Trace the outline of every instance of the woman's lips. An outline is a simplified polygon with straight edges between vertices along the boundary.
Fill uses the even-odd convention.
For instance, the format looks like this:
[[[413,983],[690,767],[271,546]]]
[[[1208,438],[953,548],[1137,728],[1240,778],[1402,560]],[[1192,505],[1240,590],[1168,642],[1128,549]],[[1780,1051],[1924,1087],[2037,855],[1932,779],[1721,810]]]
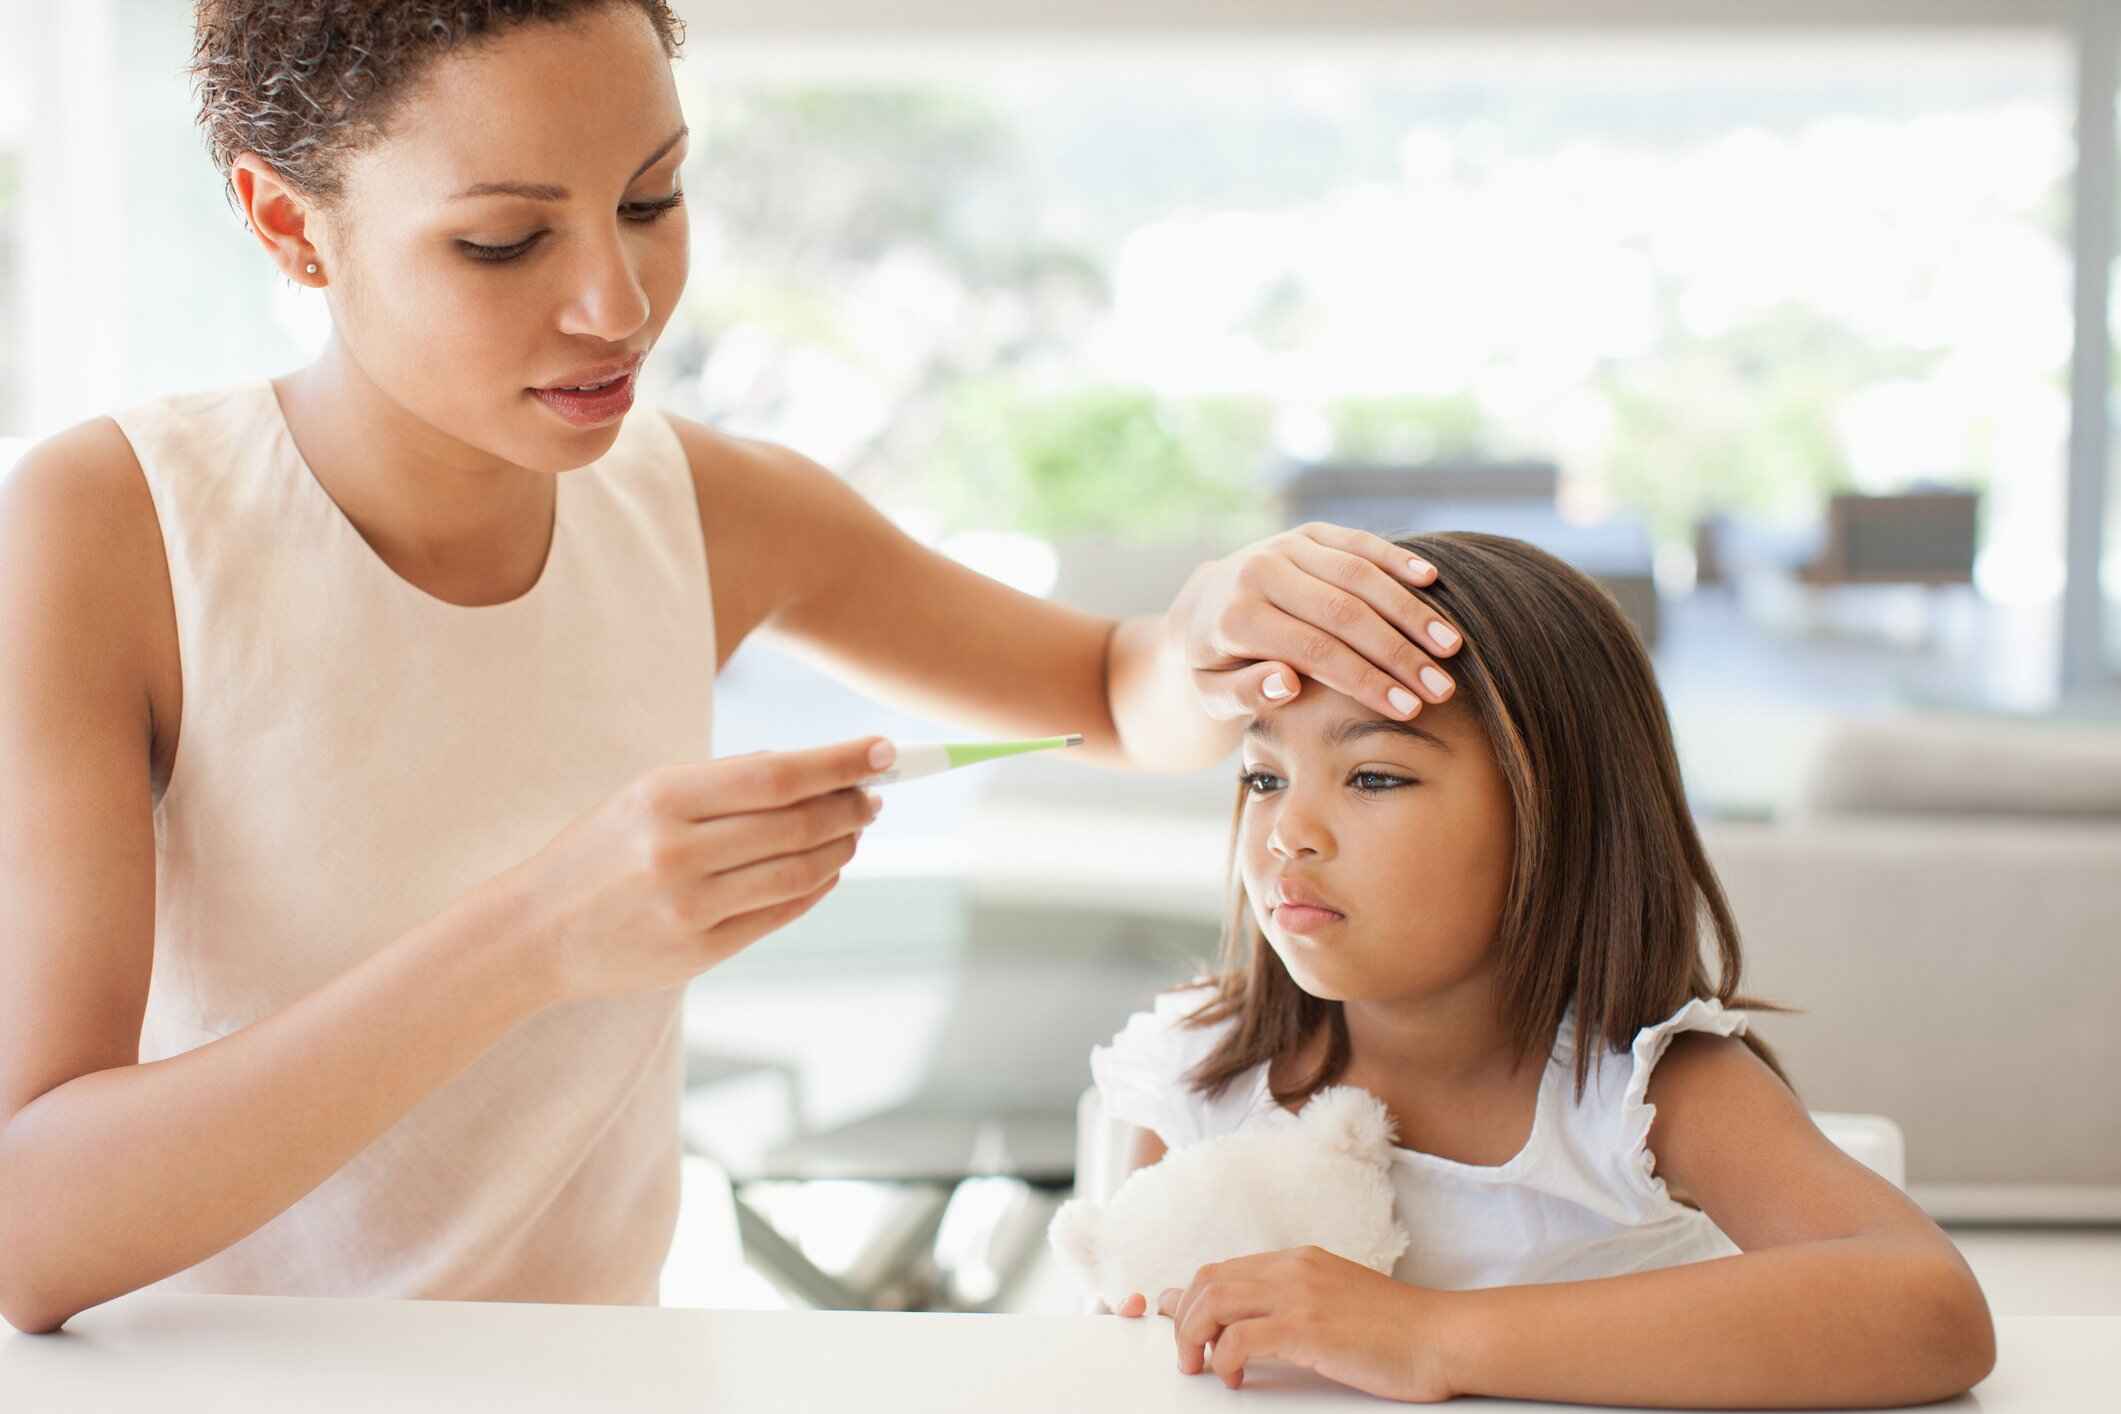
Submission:
[[[606,424],[624,416],[633,406],[638,364],[606,385],[587,392],[561,388],[536,388],[529,390],[534,397],[576,428],[590,428]]]

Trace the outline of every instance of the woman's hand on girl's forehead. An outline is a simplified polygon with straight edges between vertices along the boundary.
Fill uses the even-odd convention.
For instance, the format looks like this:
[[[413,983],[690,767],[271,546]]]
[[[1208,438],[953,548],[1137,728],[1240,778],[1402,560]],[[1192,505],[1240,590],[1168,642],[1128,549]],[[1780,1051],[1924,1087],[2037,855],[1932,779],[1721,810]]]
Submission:
[[[1447,701],[1455,684],[1439,662],[1459,650],[1461,635],[1408,590],[1436,582],[1436,568],[1384,538],[1360,530],[1311,522],[1249,546],[1195,571],[1166,613],[1166,630],[1181,644],[1203,706],[1217,719],[1256,715],[1295,697],[1302,677],[1312,678],[1396,720],[1417,716],[1423,704]]]

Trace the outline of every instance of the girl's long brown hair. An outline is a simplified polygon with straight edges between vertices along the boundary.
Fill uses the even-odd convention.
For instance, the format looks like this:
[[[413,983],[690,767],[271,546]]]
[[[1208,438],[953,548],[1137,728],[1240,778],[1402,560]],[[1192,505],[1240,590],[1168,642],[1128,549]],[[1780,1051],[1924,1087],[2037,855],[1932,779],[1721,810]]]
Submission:
[[[1690,815],[1664,704],[1646,651],[1611,597],[1581,572],[1520,540],[1455,531],[1400,538],[1399,546],[1437,566],[1436,583],[1414,594],[1463,633],[1465,645],[1449,664],[1458,697],[1476,713],[1514,802],[1514,847],[1508,890],[1496,937],[1504,1020],[1520,1060],[1549,1053],[1568,1006],[1575,1001],[1574,1068],[1579,1101],[1597,1054],[1630,1049],[1639,1029],[1669,1017],[1691,998],[1713,998],[1732,1008],[1779,1012],[1789,1008],[1737,995],[1741,958],[1738,930]],[[1256,1067],[1294,1053],[1323,1027],[1330,1041],[1322,1061],[1275,1100],[1293,1106],[1343,1075],[1351,1056],[1342,1004],[1305,993],[1254,924],[1235,863],[1244,794],[1240,787],[1231,832],[1229,908],[1212,996],[1187,1019],[1194,1026],[1235,1023],[1187,1078],[1210,1097]],[[1743,1041],[1787,1084],[1771,1048],[1749,1033]],[[1712,979],[1700,946],[1705,920],[1719,961]]]

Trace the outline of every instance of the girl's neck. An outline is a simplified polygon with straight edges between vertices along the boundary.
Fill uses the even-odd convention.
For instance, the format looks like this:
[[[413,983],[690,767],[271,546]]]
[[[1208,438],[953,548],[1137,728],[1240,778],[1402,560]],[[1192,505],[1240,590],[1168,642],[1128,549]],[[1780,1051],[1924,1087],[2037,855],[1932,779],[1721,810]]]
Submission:
[[[1350,1044],[1351,1064],[1365,1075],[1421,1078],[1429,1084],[1463,1088],[1508,1082],[1524,1068],[1503,1022],[1493,976],[1485,974],[1443,993],[1420,998],[1343,1003]]]

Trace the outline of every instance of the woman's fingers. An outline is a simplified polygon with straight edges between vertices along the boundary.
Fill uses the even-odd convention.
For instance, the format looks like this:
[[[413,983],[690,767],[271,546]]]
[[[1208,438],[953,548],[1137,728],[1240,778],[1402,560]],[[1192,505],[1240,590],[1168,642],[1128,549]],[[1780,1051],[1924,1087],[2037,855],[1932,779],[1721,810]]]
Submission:
[[[705,878],[692,892],[685,906],[692,912],[685,922],[704,931],[715,929],[739,916],[804,898],[831,883],[854,855],[858,837],[849,834],[808,850],[759,861]]]
[[[1297,674],[1314,679],[1372,707],[1382,715],[1405,721],[1418,713],[1423,702],[1396,679],[1349,646],[1338,628],[1322,627],[1286,609],[1281,601],[1301,598],[1302,589],[1285,584],[1275,591],[1276,600],[1253,607],[1238,642],[1245,656],[1286,666]],[[1284,561],[1268,576],[1315,582]],[[1365,607],[1382,632],[1390,635],[1407,654],[1414,651],[1403,638]],[[1266,674],[1261,674],[1261,702],[1272,705],[1264,696]]]
[[[1277,644],[1273,656],[1289,660],[1299,673],[1316,679],[1397,719],[1415,716],[1424,700],[1437,703],[1449,697],[1455,684],[1427,649],[1369,601],[1366,592],[1384,600],[1386,610],[1408,620],[1414,632],[1426,635],[1429,622],[1440,622],[1426,607],[1411,616],[1391,596],[1412,604],[1395,585],[1381,584],[1383,573],[1366,560],[1333,552],[1300,540],[1288,558],[1270,562],[1260,577],[1266,601],[1304,627],[1292,651]],[[1321,573],[1354,583],[1354,588],[1320,577]]]
[[[720,816],[685,828],[673,845],[673,856],[658,862],[687,876],[722,872],[748,863],[809,850],[865,829],[881,812],[882,797],[860,788],[849,787],[774,810]]]
[[[1211,716],[1219,720],[1255,716],[1267,709],[1293,700],[1300,690],[1299,676],[1295,670],[1280,662],[1263,662],[1232,670],[1194,670],[1195,692]]]
[[[1432,564],[1388,539],[1370,532],[1325,522],[1311,522],[1298,527],[1295,534],[1329,547],[1367,559],[1392,576],[1423,587],[1433,584],[1438,575]]]
[[[717,956],[731,956],[761,938],[787,925],[810,910],[835,888],[841,876],[835,872],[819,886],[803,896],[732,917],[709,931],[705,940]]]
[[[1417,649],[1416,678],[1422,665],[1432,666],[1446,679],[1447,675],[1437,660],[1456,651],[1463,639],[1443,617],[1408,591],[1402,582],[1368,556],[1321,543],[1311,537],[1298,537],[1289,542],[1290,561],[1320,582],[1327,594],[1337,590],[1357,597]],[[1448,689],[1437,689],[1432,682],[1409,682],[1432,701],[1439,701]]]
[[[702,821],[722,816],[772,810],[860,784],[886,767],[895,748],[882,738],[867,737],[821,747],[790,751],[766,751],[696,763],[667,766],[642,779],[650,805],[672,818]]]

